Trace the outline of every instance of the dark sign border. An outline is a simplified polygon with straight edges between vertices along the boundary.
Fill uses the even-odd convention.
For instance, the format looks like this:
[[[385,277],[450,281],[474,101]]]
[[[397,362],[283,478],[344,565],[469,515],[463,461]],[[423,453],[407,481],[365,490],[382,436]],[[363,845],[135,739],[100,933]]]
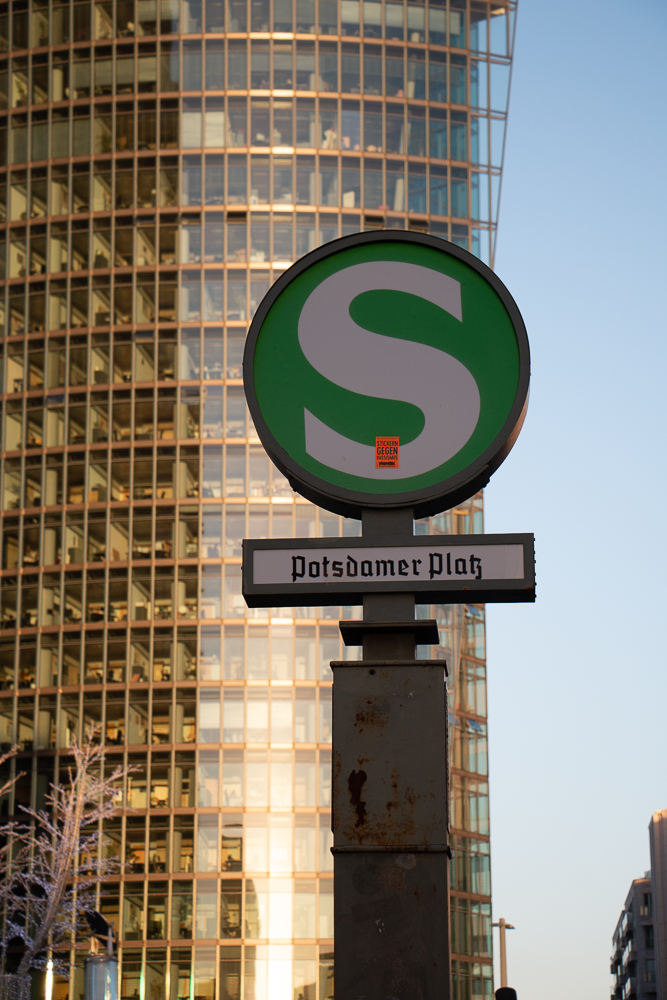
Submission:
[[[285,271],[263,298],[250,325],[244,352],[243,371],[246,400],[260,439],[270,458],[286,477],[295,491],[310,501],[335,513],[359,519],[363,508],[389,509],[412,507],[416,518],[433,515],[463,502],[483,488],[511,450],[521,429],[526,414],[530,373],[530,351],[525,325],[514,299],[495,273],[474,255],[452,243],[427,234],[395,230],[380,230],[355,234],[332,241],[308,253]],[[436,249],[460,260],[478,272],[496,292],[507,310],[517,338],[519,351],[519,380],[515,399],[507,419],[498,435],[482,454],[464,470],[436,485],[391,496],[350,490],[328,483],[306,470],[291,457],[275,439],[263,417],[255,391],[253,367],[255,347],[266,316],[277,299],[292,281],[312,265],[327,257],[354,246],[390,242],[415,243]]]
[[[300,539],[243,539],[242,593],[249,607],[363,605],[363,594],[372,593],[414,592],[417,603],[461,604],[466,603],[531,603],[535,601],[535,574],[534,535],[527,533],[481,535],[422,535],[409,538],[401,537],[377,546],[379,550],[393,546],[474,546],[482,549],[490,545],[506,544],[523,545],[524,575],[522,579],[506,580],[469,580],[464,585],[456,580],[421,581],[378,581],[366,579],[356,585],[345,580],[318,588],[317,581],[309,581],[308,585],[286,584],[254,584],[254,551],[270,549],[347,549],[376,547],[364,537]]]

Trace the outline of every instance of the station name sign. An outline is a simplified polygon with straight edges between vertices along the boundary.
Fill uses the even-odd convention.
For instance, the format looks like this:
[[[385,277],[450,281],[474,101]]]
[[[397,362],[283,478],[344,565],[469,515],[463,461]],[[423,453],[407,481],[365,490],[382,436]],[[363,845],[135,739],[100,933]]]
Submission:
[[[532,602],[535,598],[534,537],[529,534],[453,536],[417,536],[400,544],[370,544],[362,538],[244,540],[243,554],[243,593],[249,607],[266,607],[292,603],[301,606],[326,605],[361,605],[364,593],[414,591],[418,603],[513,602]]]

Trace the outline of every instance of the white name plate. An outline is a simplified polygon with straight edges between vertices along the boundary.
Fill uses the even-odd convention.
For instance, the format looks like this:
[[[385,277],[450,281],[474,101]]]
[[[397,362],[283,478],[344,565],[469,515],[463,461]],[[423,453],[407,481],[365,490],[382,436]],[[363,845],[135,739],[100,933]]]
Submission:
[[[404,545],[370,544],[362,539],[304,539],[244,540],[243,592],[249,607],[287,605],[290,597],[299,606],[331,604],[362,604],[364,593],[383,591],[414,591],[420,603],[439,602],[452,603],[502,601],[531,601],[535,599],[534,540],[532,535],[416,536]]]

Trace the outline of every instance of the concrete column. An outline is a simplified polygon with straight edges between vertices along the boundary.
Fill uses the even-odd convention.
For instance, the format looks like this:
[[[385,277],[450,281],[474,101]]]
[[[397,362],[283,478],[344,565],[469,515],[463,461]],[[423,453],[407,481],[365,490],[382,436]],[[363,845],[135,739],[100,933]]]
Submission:
[[[47,468],[45,471],[44,494],[44,502],[46,506],[55,506],[57,503],[57,483],[58,479],[57,470],[52,468]]]
[[[58,681],[55,675],[57,671],[57,654],[55,660],[56,671],[54,668],[54,657],[52,648],[42,648],[40,651],[38,687],[49,687],[53,685]]]
[[[44,587],[41,592],[40,624],[43,626],[48,625],[59,624],[59,622],[55,622],[53,618],[54,598],[54,593],[52,587]]]
[[[44,531],[43,556],[43,566],[52,566],[56,564],[57,552],[56,548],[57,538],[57,534],[56,529],[52,528],[46,527]],[[50,504],[48,498],[45,503]],[[47,488],[48,490],[48,481]]]

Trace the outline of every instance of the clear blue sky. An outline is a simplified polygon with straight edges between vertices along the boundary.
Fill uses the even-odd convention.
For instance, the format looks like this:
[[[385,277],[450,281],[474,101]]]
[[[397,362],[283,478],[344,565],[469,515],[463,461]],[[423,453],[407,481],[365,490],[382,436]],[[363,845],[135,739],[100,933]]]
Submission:
[[[517,928],[508,934],[509,974],[521,1000],[607,1000],[611,935],[631,881],[650,867],[647,825],[653,810],[667,807],[667,659],[663,637],[666,599],[667,325],[665,306],[667,287],[667,7],[662,0],[520,0],[496,270],[514,295],[525,317],[531,342],[533,372],[529,415],[516,447],[486,492],[486,531],[535,531],[538,595],[537,605],[488,607],[489,700],[494,919],[502,915]]]

